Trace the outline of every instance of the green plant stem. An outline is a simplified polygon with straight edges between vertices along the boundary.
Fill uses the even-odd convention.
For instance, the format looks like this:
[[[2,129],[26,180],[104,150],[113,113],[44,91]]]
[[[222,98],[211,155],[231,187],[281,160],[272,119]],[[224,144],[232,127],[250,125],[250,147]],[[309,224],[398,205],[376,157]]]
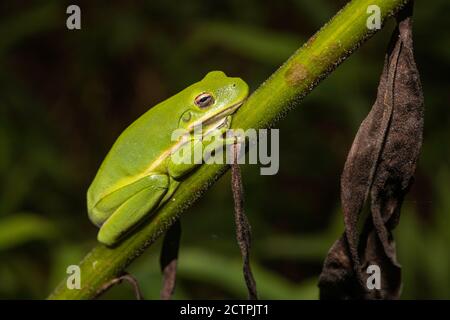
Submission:
[[[299,101],[307,94],[323,79],[363,43],[369,37],[374,34],[376,30],[369,30],[366,26],[366,21],[369,15],[366,11],[369,5],[377,5],[381,10],[381,17],[382,23],[401,8],[409,0],[353,0],[340,11],[319,31],[312,37],[298,50],[266,81],[254,92],[236,114],[233,120],[233,128],[241,128],[245,130],[251,128],[257,129],[270,127],[290,109],[299,105]],[[67,288],[65,278],[49,297],[49,299],[88,299],[93,297],[97,291],[103,284],[120,275],[123,270],[162,234],[178,217],[185,210],[229,168],[227,165],[204,165],[182,183],[170,201],[162,207],[146,225],[115,248],[108,248],[100,244],[93,248],[79,264],[81,271],[81,289],[71,290]]]

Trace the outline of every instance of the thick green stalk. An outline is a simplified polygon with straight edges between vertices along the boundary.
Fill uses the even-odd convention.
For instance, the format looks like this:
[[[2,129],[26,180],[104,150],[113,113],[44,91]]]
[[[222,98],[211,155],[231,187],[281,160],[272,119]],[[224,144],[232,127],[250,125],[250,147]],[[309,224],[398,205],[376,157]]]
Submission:
[[[381,17],[383,22],[401,8],[409,0],[353,0],[348,4],[328,23],[297,51],[265,82],[254,92],[236,114],[233,121],[233,128],[254,129],[270,127],[291,108],[297,106],[299,101],[344,60],[365,40],[375,32],[366,28],[366,21],[369,16],[366,11],[369,5],[377,5],[381,10]],[[173,222],[187,208],[229,168],[225,165],[204,165],[180,185],[180,186],[170,201],[162,207],[156,215],[144,226],[137,232],[115,248],[108,248],[100,244],[95,247],[80,263],[81,273],[81,289],[68,290],[65,279],[48,298],[50,299],[88,299],[93,297],[98,289],[106,282],[120,274],[128,264],[136,258],[162,234]]]

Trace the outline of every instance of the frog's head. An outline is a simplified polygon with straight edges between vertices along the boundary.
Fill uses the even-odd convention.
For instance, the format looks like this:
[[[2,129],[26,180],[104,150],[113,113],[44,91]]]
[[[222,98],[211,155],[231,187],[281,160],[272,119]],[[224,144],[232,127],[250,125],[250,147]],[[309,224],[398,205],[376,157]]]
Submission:
[[[220,71],[214,71],[209,73],[200,81],[189,87],[186,93],[189,104],[188,108],[181,114],[179,126],[193,132],[195,127],[202,125],[202,129],[209,131],[218,128],[230,127],[231,121],[231,115],[240,107],[247,97],[249,92],[249,87],[242,79],[238,78],[229,77]]]

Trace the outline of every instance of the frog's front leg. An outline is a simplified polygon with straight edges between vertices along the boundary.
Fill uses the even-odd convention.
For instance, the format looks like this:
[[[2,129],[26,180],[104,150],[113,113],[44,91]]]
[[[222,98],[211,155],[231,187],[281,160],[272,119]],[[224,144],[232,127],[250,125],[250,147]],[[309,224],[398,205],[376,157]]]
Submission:
[[[185,175],[197,167],[201,164],[201,159],[203,147],[201,139],[194,137],[187,141],[171,154],[169,158],[168,165],[168,169],[169,175],[175,179],[181,179]],[[197,156],[200,155],[200,159],[196,159]]]
[[[205,148],[209,150],[217,150],[231,144],[235,144],[236,140],[241,143],[240,137],[232,137],[222,138],[223,134],[226,132],[227,128],[223,128],[206,135],[202,138],[193,138],[187,142],[173,153],[170,158],[168,164],[168,169],[170,176],[178,180],[199,166],[203,163],[204,159],[203,159]]]
[[[113,212],[102,225],[98,234],[98,240],[107,245],[113,245],[119,241],[119,239],[139,224],[148,213],[158,206],[169,188],[170,181],[168,175],[164,174],[151,174],[130,185],[124,187],[102,199],[99,205],[104,209],[109,206],[115,208]],[[135,187],[139,184],[139,188]]]

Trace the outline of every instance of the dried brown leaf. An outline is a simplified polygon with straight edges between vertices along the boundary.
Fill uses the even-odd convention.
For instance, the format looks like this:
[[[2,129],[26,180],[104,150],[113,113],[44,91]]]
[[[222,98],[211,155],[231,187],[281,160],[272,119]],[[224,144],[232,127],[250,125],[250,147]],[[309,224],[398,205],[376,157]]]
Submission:
[[[175,289],[177,269],[177,265],[179,248],[181,235],[181,224],[179,220],[174,222],[174,223],[166,233],[163,242],[160,258],[160,262],[161,270],[163,274],[163,282],[162,289],[160,295],[162,300],[167,300],[171,299]]]
[[[322,297],[394,299],[399,297],[401,284],[401,272],[396,257],[395,243],[391,231],[397,226],[402,202],[411,185],[422,142],[423,122],[423,98],[419,75],[414,59],[412,41],[412,2],[397,15],[398,25],[391,38],[378,88],[377,98],[370,112],[359,128],[345,164],[341,179],[341,198],[344,215],[345,233],[331,249],[326,260],[319,282]],[[368,265],[378,265],[381,270],[382,288],[378,290],[368,290],[366,284],[367,276],[366,272]],[[370,196],[370,214],[362,232],[358,233],[357,227],[363,207]]]
[[[257,296],[256,283],[254,279],[250,264],[251,233],[251,228],[245,213],[243,203],[244,205],[244,197],[241,173],[237,161],[237,157],[240,153],[241,144],[235,143],[232,148],[233,152],[233,162],[231,166],[231,181],[234,204],[235,218],[237,242],[238,242],[243,260],[243,272],[245,281],[248,291],[249,300],[258,300]]]

